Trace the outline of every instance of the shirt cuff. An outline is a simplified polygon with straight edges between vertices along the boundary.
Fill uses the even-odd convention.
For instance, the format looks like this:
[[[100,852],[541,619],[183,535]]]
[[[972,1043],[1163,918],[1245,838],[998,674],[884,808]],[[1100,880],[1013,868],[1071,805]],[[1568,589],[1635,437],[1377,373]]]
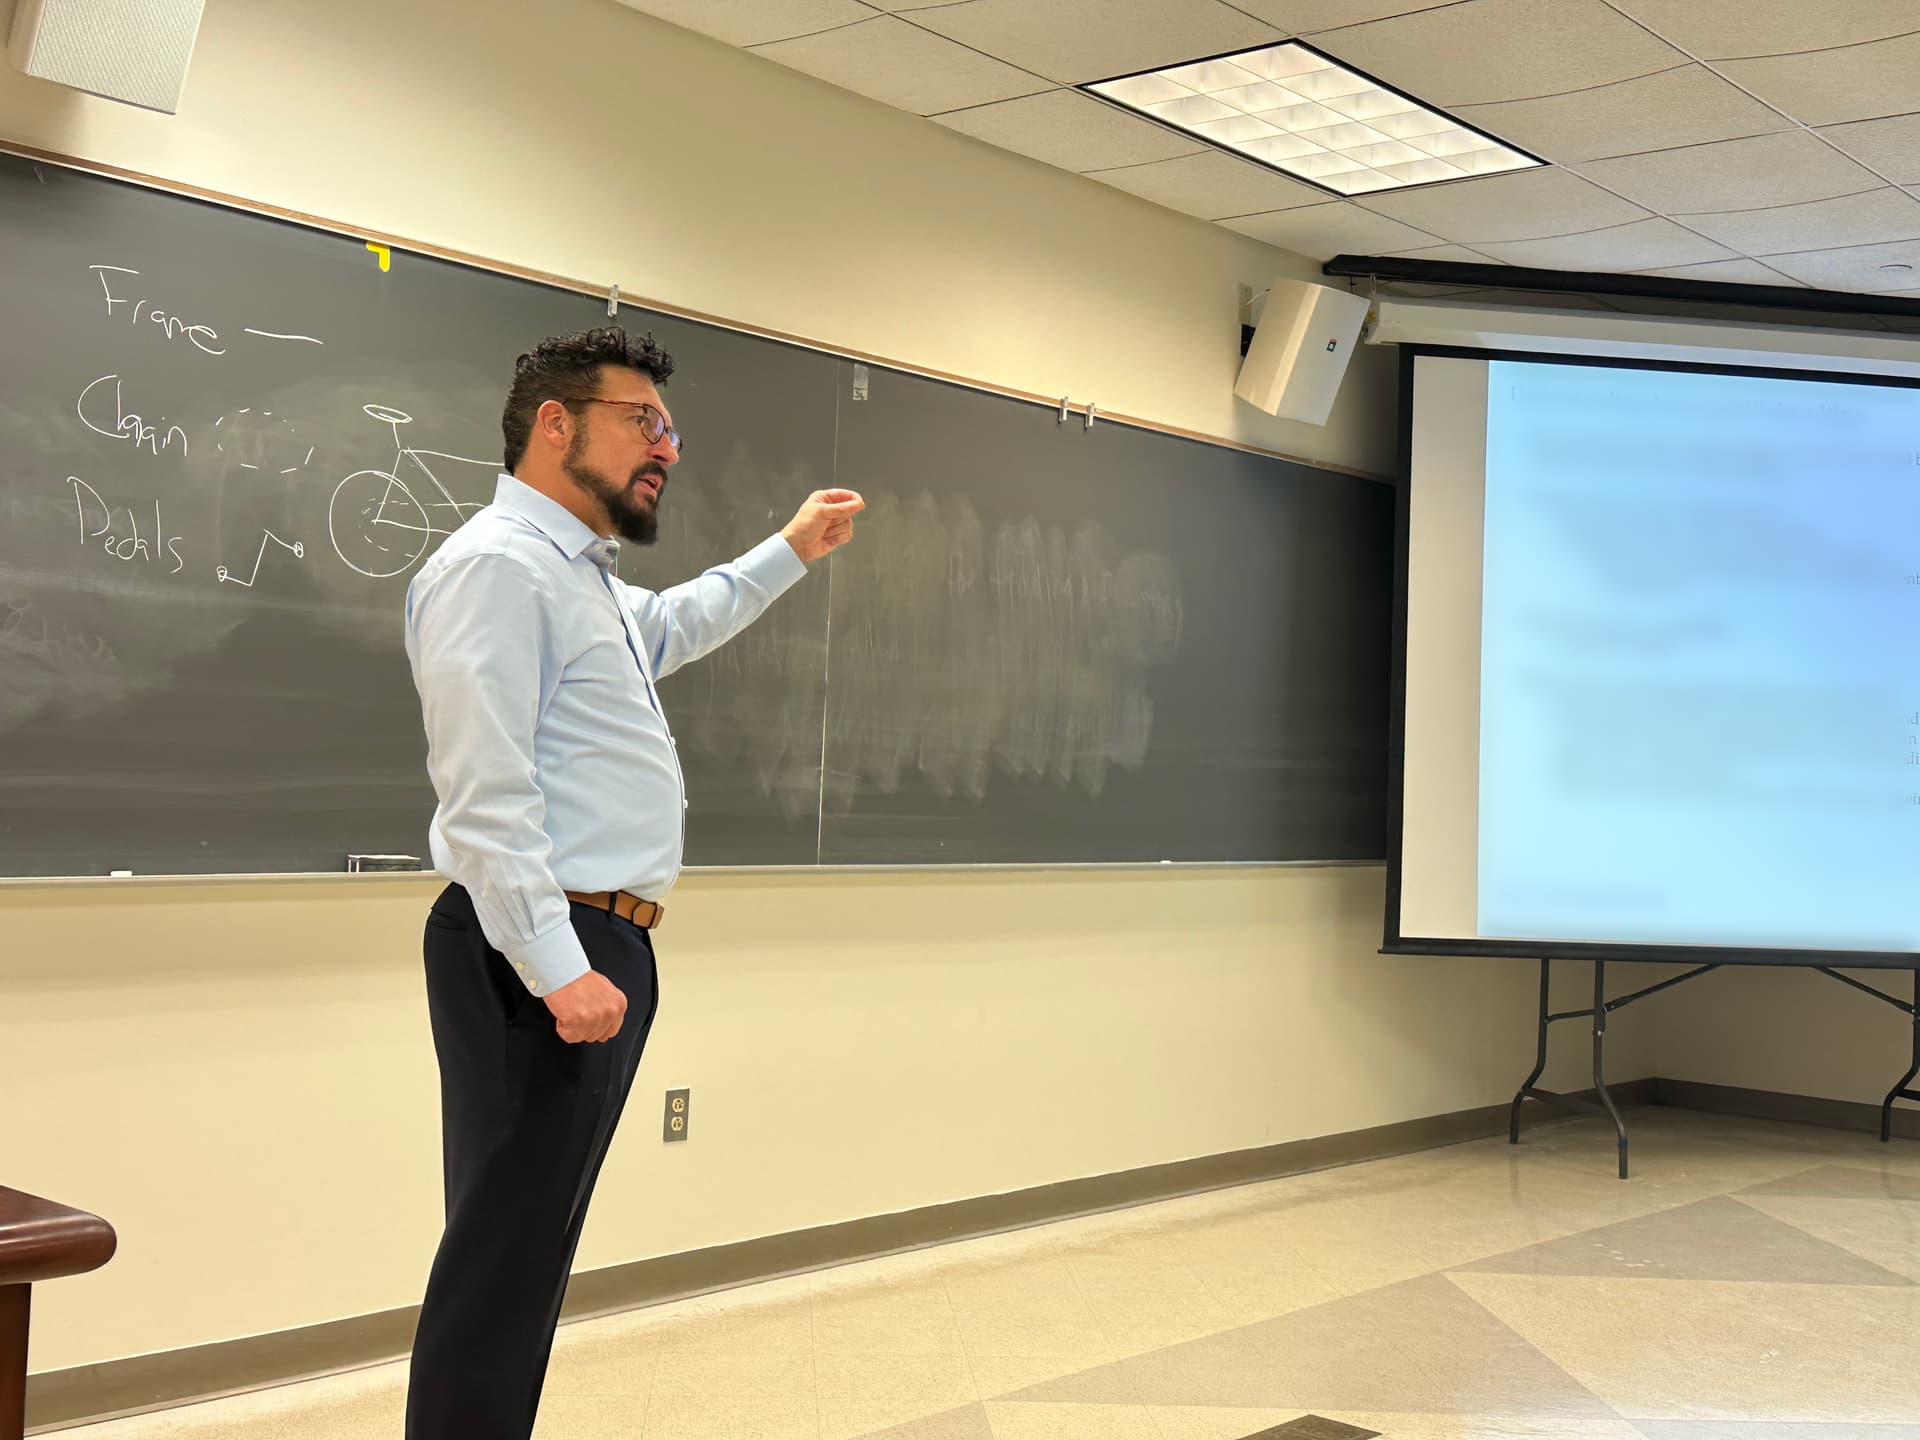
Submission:
[[[579,939],[569,920],[525,945],[506,953],[518,976],[532,994],[543,998],[586,973],[591,968]]]
[[[740,570],[777,595],[806,576],[807,566],[782,534],[775,534],[742,556],[737,563]]]

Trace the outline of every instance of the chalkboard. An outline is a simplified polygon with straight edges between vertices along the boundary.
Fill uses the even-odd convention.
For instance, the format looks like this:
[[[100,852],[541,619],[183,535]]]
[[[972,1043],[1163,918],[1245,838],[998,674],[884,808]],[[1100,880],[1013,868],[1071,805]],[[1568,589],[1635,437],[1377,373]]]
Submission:
[[[1370,860],[1384,855],[1391,494],[1384,485],[1079,416],[726,329],[623,306],[621,324],[651,331],[680,361],[667,392],[687,448],[663,500],[659,545],[622,553],[623,577],[657,589],[743,551],[778,528],[812,487],[847,484],[870,499],[857,543],[815,570],[734,643],[662,685],[692,796],[687,862],[699,866]],[[423,854],[433,800],[402,642],[404,589],[423,556],[492,493],[501,458],[499,414],[514,357],[546,335],[606,322],[605,300],[19,157],[0,155],[0,793],[0,875],[338,872],[351,852]]]

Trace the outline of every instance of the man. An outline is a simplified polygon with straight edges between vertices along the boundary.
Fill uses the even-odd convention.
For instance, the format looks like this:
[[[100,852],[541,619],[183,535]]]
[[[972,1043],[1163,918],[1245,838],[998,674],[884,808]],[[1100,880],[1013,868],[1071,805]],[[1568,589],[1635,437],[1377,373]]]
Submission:
[[[736,635],[820,558],[848,540],[862,499],[848,490],[815,491],[781,533],[691,582],[654,594],[613,576],[614,534],[641,546],[654,540],[661,493],[682,449],[661,392],[674,361],[651,342],[611,328],[547,340],[519,360],[503,416],[506,464],[493,504],[472,516],[421,569],[407,595],[407,646],[428,739],[428,767],[439,801],[429,837],[435,867],[451,880],[426,919],[424,954],[431,1027],[441,1075],[446,1227],[430,1276],[414,1345],[407,1416],[409,1440],[525,1440],[531,1433],[568,1273],[595,1183],[658,1005],[651,931],[681,864],[686,796],[656,681]]]

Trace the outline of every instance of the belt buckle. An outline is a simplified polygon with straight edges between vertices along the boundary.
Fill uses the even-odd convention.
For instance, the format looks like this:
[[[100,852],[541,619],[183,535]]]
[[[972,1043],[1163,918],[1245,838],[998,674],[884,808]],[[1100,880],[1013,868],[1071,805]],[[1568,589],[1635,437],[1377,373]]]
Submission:
[[[640,928],[650,930],[658,927],[664,909],[656,902],[650,901],[626,891],[618,891],[618,895],[629,900],[633,903],[623,918]],[[643,910],[649,912],[649,918],[643,922],[639,917]]]

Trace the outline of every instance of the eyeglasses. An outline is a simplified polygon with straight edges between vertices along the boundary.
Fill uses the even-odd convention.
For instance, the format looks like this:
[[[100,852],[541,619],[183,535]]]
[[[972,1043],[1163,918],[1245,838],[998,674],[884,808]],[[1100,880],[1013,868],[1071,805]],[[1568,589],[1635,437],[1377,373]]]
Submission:
[[[680,434],[668,425],[667,419],[657,408],[646,402],[635,402],[593,397],[583,397],[578,399],[562,400],[563,404],[569,405],[597,403],[631,408],[637,411],[634,420],[649,444],[658,444],[664,436],[677,456],[684,453]]]

